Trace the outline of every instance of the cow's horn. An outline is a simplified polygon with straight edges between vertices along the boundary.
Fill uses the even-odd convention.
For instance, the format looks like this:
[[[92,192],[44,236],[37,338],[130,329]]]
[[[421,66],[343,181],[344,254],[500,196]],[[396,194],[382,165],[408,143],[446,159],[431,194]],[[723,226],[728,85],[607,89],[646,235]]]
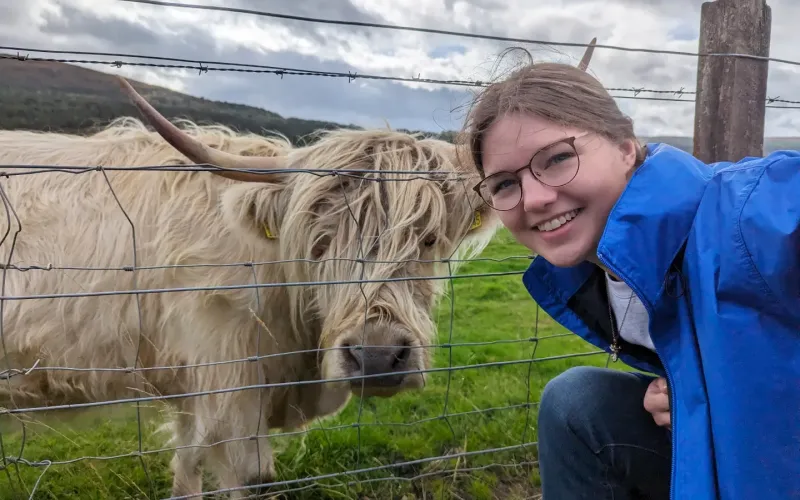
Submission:
[[[597,39],[598,38],[594,37],[589,44],[578,66],[578,68],[585,72],[588,67],[589,63],[593,54]]]
[[[199,164],[208,164],[227,169],[280,169],[283,165],[283,157],[251,157],[231,154],[208,146],[191,137],[171,123],[141,96],[130,84],[126,79],[119,77],[120,84],[128,95],[154,128],[166,141],[192,161]],[[277,174],[256,173],[236,171],[224,171],[214,170],[212,173],[234,180],[249,182],[259,182],[274,181]]]

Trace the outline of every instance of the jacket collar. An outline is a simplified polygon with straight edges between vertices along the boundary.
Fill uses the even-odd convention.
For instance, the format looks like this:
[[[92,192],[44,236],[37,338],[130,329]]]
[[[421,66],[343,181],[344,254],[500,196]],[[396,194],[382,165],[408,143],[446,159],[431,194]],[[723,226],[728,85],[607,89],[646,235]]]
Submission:
[[[660,295],[669,269],[688,236],[700,201],[713,169],[686,152],[666,144],[648,144],[648,154],[642,165],[637,169],[610,213],[598,246],[598,256],[612,272],[628,284],[651,310]],[[537,256],[523,276],[523,281],[535,300],[540,303],[555,300],[563,304],[577,291],[595,269],[594,265],[588,262],[567,268],[558,268]]]

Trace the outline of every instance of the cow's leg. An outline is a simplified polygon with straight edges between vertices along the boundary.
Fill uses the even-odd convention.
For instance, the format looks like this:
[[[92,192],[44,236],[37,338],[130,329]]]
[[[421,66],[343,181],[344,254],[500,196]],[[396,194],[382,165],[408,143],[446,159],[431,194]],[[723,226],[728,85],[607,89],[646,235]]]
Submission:
[[[207,453],[206,449],[195,445],[206,444],[209,436],[204,432],[203,422],[191,413],[193,404],[181,404],[174,425],[174,434],[173,438],[174,444],[177,448],[171,462],[171,467],[173,474],[172,496],[196,495],[202,493],[202,466],[204,457]]]
[[[267,421],[268,417],[267,413],[269,394],[265,393],[263,397],[265,404],[263,410],[259,411],[260,394],[258,390],[247,390],[239,392],[208,396],[204,396],[211,404],[207,408],[215,414],[213,418],[215,440],[218,444],[209,449],[209,454],[206,461],[207,470],[215,475],[220,489],[240,488],[229,493],[230,498],[242,498],[254,494],[257,490],[255,486],[273,481],[275,476],[275,470],[271,447],[266,436],[268,432]],[[255,488],[244,488],[251,486]]]

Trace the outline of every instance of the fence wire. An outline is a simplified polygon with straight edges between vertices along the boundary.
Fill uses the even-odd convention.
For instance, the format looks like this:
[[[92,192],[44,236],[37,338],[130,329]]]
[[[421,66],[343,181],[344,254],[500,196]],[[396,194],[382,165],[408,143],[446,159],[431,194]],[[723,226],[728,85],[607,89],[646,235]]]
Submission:
[[[420,76],[405,77],[352,72],[336,72],[287,67],[220,61],[193,60],[160,56],[86,51],[74,51],[43,49],[9,46],[0,46],[0,50],[15,50],[17,55],[0,54],[0,59],[10,59],[19,61],[52,62],[120,67],[144,67],[175,70],[196,70],[200,74],[211,72],[245,73],[256,74],[273,74],[278,76],[323,77],[341,79],[347,79],[349,83],[358,79],[431,84],[464,87],[486,87],[492,83],[478,80],[424,78]],[[610,92],[627,92],[633,95],[611,94],[614,99],[694,103],[696,99],[684,99],[679,96],[696,95],[696,91],[687,91],[682,88],[673,90],[665,89],[650,89],[642,87],[605,87]],[[111,60],[83,59],[29,56],[30,52],[89,55],[117,57]],[[800,104],[800,101],[767,96],[764,107],[776,109],[800,109],[800,106],[788,105],[776,105],[772,103]],[[133,61],[129,59],[138,59],[182,62],[188,64],[175,64]],[[679,97],[642,96],[641,93],[664,94],[671,94]]]
[[[196,70],[200,74],[211,72],[228,72],[239,73],[272,74],[279,76],[307,76],[346,79],[350,82],[360,79],[432,84],[465,87],[485,87],[492,83],[478,80],[424,78],[420,76],[406,77],[372,74],[357,72],[336,72],[245,63],[237,63],[221,61],[193,60],[160,56],[86,51],[69,51],[8,46],[0,46],[0,50],[16,50],[16,55],[0,54],[0,58],[11,59],[19,61],[52,62],[109,66],[120,68],[126,66],[181,70]],[[668,90],[648,89],[637,87],[624,88],[620,87],[613,87],[606,90],[632,93],[635,95],[617,95],[613,97],[620,99],[687,102],[694,102],[690,99],[639,96],[642,93],[668,94],[681,95],[694,93],[681,90]],[[116,58],[111,60],[40,57],[29,56],[29,52],[51,53],[81,55],[89,55]],[[174,64],[150,62],[137,62],[129,59],[143,59],[153,61],[169,61],[187,64]]]
[[[563,42],[516,37],[510,37],[467,32],[377,23],[327,19],[284,14],[257,10],[209,5],[171,2],[162,0],[117,0],[121,2],[167,7],[175,7],[196,10],[202,10],[244,14],[288,20],[294,20],[320,24],[328,24],[346,26],[354,26],[423,33],[447,35],[466,38],[540,45],[570,47],[588,47],[589,43],[573,42]],[[750,59],[777,62],[791,65],[800,66],[800,61],[738,53],[695,52],[620,46],[618,45],[596,43],[595,47],[627,52],[631,52],[698,57],[720,57]]]
[[[267,488],[271,495],[286,493],[317,495],[321,492],[351,488],[360,491],[388,481],[416,484],[435,477],[470,478],[484,471],[515,468],[529,474],[536,468],[535,440],[528,434],[534,423],[536,389],[530,385],[538,366],[608,353],[603,351],[565,352],[556,347],[546,347],[545,354],[537,354],[538,347],[571,338],[572,334],[549,330],[541,332],[538,306],[530,319],[532,334],[521,332],[514,338],[462,339],[455,318],[470,312],[456,309],[456,281],[519,276],[532,260],[532,255],[511,255],[500,257],[456,258],[455,252],[437,259],[373,259],[365,249],[362,213],[351,207],[353,193],[342,184],[357,178],[362,184],[417,181],[450,182],[466,197],[469,189],[467,178],[454,172],[427,172],[403,170],[323,169],[245,170],[251,172],[297,174],[338,178],[349,216],[358,229],[351,243],[358,245],[359,254],[354,257],[268,259],[260,261],[204,262],[143,262],[139,252],[150,243],[138,233],[136,220],[118,193],[122,171],[139,171],[143,177],[165,175],[169,172],[218,172],[221,168],[208,165],[166,166],[153,165],[65,166],[27,165],[0,165],[0,195],[5,209],[7,225],[0,247],[7,249],[0,292],[0,340],[8,366],[0,372],[0,382],[10,389],[27,378],[57,374],[99,377],[125,375],[140,377],[146,373],[169,372],[173,374],[256,363],[260,384],[229,384],[215,388],[193,387],[198,390],[176,390],[168,394],[138,395],[131,397],[97,397],[88,401],[49,401],[40,405],[17,406],[11,397],[0,410],[0,418],[19,426],[18,432],[0,426],[0,471],[11,493],[30,498],[54,493],[56,478],[66,473],[61,470],[84,463],[92,471],[94,464],[136,460],[142,473],[141,479],[124,478],[128,488],[147,498],[192,498],[204,495],[242,493],[248,499],[255,488]],[[392,408],[393,400],[378,402],[364,396],[365,381],[382,375],[366,374],[362,363],[361,374],[324,381],[319,379],[271,381],[267,375],[271,363],[293,356],[320,356],[326,352],[348,349],[369,349],[363,337],[359,345],[324,347],[310,345],[305,349],[260,352],[262,335],[281,334],[267,329],[261,320],[255,341],[260,348],[248,356],[234,359],[212,359],[176,365],[141,364],[142,347],[153,341],[144,337],[156,312],[142,302],[148,294],[170,294],[162,300],[178,300],[179,295],[230,290],[251,290],[256,311],[270,309],[259,295],[261,290],[300,287],[313,290],[324,286],[357,285],[364,303],[362,323],[366,323],[370,305],[365,285],[403,281],[417,282],[446,280],[445,298],[434,313],[449,315],[448,326],[435,328],[443,341],[411,345],[409,349],[445,350],[447,356],[438,358],[443,366],[394,372],[408,375],[431,374],[444,377],[444,381],[422,389],[421,395],[405,396],[407,405],[422,405],[417,412],[388,411],[391,419],[380,419],[381,407]],[[284,431],[278,428],[264,428],[268,417],[260,413],[267,405],[259,403],[255,429],[216,439],[197,437],[188,443],[158,445],[148,434],[148,418],[142,413],[147,403],[169,403],[211,396],[257,390],[262,401],[270,399],[271,391],[301,386],[308,388],[335,381],[353,384],[361,381],[361,395],[349,404],[351,421],[335,415],[333,425],[326,425],[327,419],[315,419],[308,428]],[[22,213],[14,206],[12,180],[38,175],[90,177],[100,175],[109,197],[105,205],[121,213],[127,227],[120,227],[120,231],[130,231],[131,264],[118,265],[72,251],[64,255],[51,255],[51,262],[23,261],[18,256],[19,245],[29,245],[40,233],[25,230],[35,225],[28,205]],[[134,358],[122,366],[61,366],[49,364],[45,351],[27,366],[10,366],[14,357],[8,355],[19,347],[18,333],[8,317],[15,317],[16,304],[42,300],[55,301],[111,296],[132,296],[137,338]],[[215,449],[237,443],[262,446],[270,441],[278,475],[271,481],[232,487],[209,486],[201,495],[170,495],[171,479],[163,458],[150,462],[154,458],[172,454]],[[134,405],[136,438],[132,448],[86,453],[87,447],[70,447],[71,456],[58,456],[36,446],[37,453],[30,452],[30,425],[45,425],[36,416],[58,411],[105,409],[123,405]],[[282,471],[287,460],[302,463],[302,453],[290,459],[276,453],[274,442],[285,439],[287,448],[298,442],[300,448],[316,435],[331,447],[336,433],[356,432],[355,438],[337,438],[342,442],[354,442],[348,462],[304,474]],[[69,277],[68,272],[84,273],[76,276],[93,276],[105,273],[122,273],[132,278],[130,288],[82,290],[74,293],[23,293],[22,276],[27,276],[27,284],[53,276],[52,284]],[[506,370],[515,367],[527,367],[523,399],[490,397],[503,387],[468,389],[462,377],[458,406],[452,407],[457,374]],[[251,281],[237,284],[210,283],[203,286],[141,288],[139,279],[153,280],[151,273],[238,268],[250,273]],[[278,277],[281,266],[302,263],[318,267],[337,262],[357,263],[361,269],[352,279],[263,282],[258,270],[270,269],[268,276]],[[405,456],[401,450],[380,454],[369,440],[376,438],[375,432],[397,432],[406,429],[409,435],[432,432],[426,439],[439,453]],[[447,269],[441,274],[370,279],[366,271],[369,267],[390,264],[414,265],[435,263]],[[522,428],[519,436],[506,443],[476,438],[487,445],[474,449],[454,444],[488,431],[486,426],[504,424],[514,428],[503,432],[509,440],[513,429]],[[520,266],[512,270],[476,272],[452,269],[456,265],[513,265],[516,261]],[[497,360],[479,350],[512,346],[520,359]],[[473,362],[459,363],[454,357],[455,350],[472,349]],[[440,413],[424,405],[435,396],[424,396],[427,390],[442,397]],[[443,424],[447,435],[426,426]],[[506,412],[517,412],[517,417],[499,417]],[[491,401],[482,406],[471,398]],[[257,449],[258,471],[263,454]],[[88,259],[90,265],[69,259]],[[502,455],[510,457],[504,461],[494,458]],[[70,214],[49,214],[66,218]],[[18,275],[8,282],[9,273]],[[9,448],[11,443],[18,444],[18,449]],[[355,396],[360,390],[352,384]],[[468,419],[481,419],[470,425]],[[404,434],[389,434],[401,439]],[[84,325],[90,330],[100,326]],[[491,295],[482,300],[492,302]],[[236,415],[236,408],[227,411]]]

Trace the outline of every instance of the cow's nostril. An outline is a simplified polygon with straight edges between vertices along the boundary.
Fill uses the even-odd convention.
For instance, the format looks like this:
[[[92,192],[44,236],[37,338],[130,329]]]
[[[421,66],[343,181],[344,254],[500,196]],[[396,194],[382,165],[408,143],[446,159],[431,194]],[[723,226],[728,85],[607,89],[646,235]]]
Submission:
[[[391,367],[393,371],[405,371],[410,356],[411,348],[408,344],[400,346],[397,346],[394,355],[394,359],[392,363]]]
[[[353,370],[360,372],[362,368],[363,362],[363,348],[360,346],[353,346],[348,343],[342,344],[345,349],[347,354],[346,357],[347,362]]]

